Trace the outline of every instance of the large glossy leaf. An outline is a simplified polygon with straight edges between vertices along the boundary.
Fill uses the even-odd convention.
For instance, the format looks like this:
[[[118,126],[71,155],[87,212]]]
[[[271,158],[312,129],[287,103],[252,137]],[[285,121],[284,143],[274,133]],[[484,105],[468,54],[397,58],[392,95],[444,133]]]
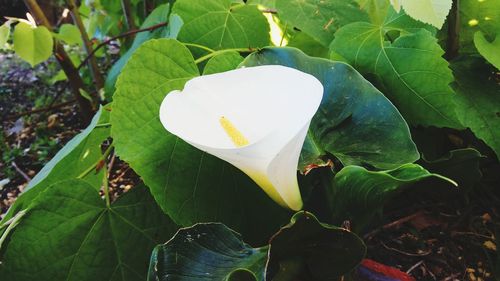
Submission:
[[[220,223],[206,223],[179,230],[174,237],[165,244],[156,247],[152,255],[148,281],[159,281],[176,280],[181,281],[200,280],[235,280],[230,277],[239,271],[246,271],[253,276],[253,280],[264,281],[268,247],[254,248],[243,242],[239,234]]]
[[[453,76],[446,60],[441,57],[444,53],[431,33],[422,29],[401,29],[400,22],[408,16],[401,14],[392,16],[382,25],[376,25],[368,23],[355,23],[344,26],[336,34],[331,46],[332,50],[347,59],[349,63],[364,74],[373,74],[384,94],[390,98],[409,122],[414,125],[461,128],[455,113],[454,94],[449,85],[453,80]],[[395,35],[400,37],[392,39]]]
[[[332,0],[328,1],[316,0],[276,0],[276,8],[278,11],[279,18],[290,25],[298,28],[325,46],[329,46],[334,36],[335,31],[340,27],[346,24],[358,21],[368,21],[368,16],[360,7],[358,3],[354,0]]]
[[[500,35],[497,35],[495,39],[491,42],[489,42],[481,31],[477,31],[474,36],[474,42],[477,49],[482,56],[490,63],[500,70]]]
[[[27,23],[23,22],[19,22],[15,27],[13,36],[14,50],[18,56],[29,63],[34,66],[48,59],[52,53],[53,45],[53,39],[49,30],[43,26],[34,27]]]
[[[500,158],[500,116],[499,112],[500,104],[499,86],[495,80],[493,68],[485,64],[481,59],[473,58],[467,58],[453,62],[452,67],[457,81],[453,85],[457,93],[459,106],[458,110],[462,123],[471,129],[477,137],[485,141],[487,145],[491,147]]]
[[[102,154],[100,146],[105,139],[109,137],[110,131],[109,126],[100,126],[109,122],[109,112],[105,109],[100,109],[96,114],[87,128],[77,135],[64,146],[42,169],[30,182],[21,195],[11,207],[1,222],[5,222],[22,209],[26,209],[37,196],[50,185],[56,182],[77,177],[89,168],[96,164]],[[100,189],[100,183],[102,180],[102,172],[99,173],[91,172],[82,179],[95,186],[96,190]]]
[[[159,107],[164,97],[172,90],[181,89],[187,80],[200,74],[192,56],[184,45],[172,39],[161,39],[148,41],[138,49],[127,64],[118,80],[113,109],[111,114],[112,132],[117,154],[131,165],[134,170],[141,176],[164,211],[169,214],[174,221],[183,226],[188,226],[198,222],[211,221],[220,221],[241,232],[248,241],[263,239],[275,230],[287,217],[287,213],[266,196],[264,192],[249,178],[237,169],[225,162],[198,150],[166,131],[159,120]]]
[[[129,48],[112,67],[109,71],[108,75],[106,79],[105,87],[106,95],[109,99],[114,92],[115,88],[115,84],[118,76],[127,62],[138,47],[145,42],[153,38],[159,38],[165,36],[165,30],[168,28],[161,28],[156,30],[138,33],[135,38],[130,49]],[[149,16],[145,19],[144,23],[140,26],[141,29],[149,27],[167,21],[170,9],[170,7],[167,3],[159,6],[153,10]]]
[[[235,48],[253,48],[266,46],[270,43],[269,32],[269,26],[265,17],[261,14],[256,5],[245,5],[243,1],[223,0],[177,0],[173,7],[172,13],[179,15],[184,23],[177,38],[183,42],[195,43],[216,49]]]
[[[170,236],[175,230],[176,226],[162,213],[144,186],[138,186],[121,197],[108,208],[93,186],[81,180],[69,180],[56,183],[43,192],[30,207],[28,214],[24,216],[12,234],[3,255],[0,273],[2,280],[26,281],[31,280],[49,281],[56,280],[80,281],[109,280],[145,280],[149,255],[155,244]]]
[[[405,163],[413,162],[419,158],[415,145],[411,139],[408,127],[404,120],[394,106],[374,87],[349,65],[324,59],[309,57],[299,50],[291,48],[266,48],[249,56],[241,65],[250,66],[272,64],[282,65],[298,69],[317,77],[324,87],[324,95],[320,108],[312,120],[307,138],[302,152],[300,169],[312,163],[320,156],[328,152],[339,158],[345,165],[356,164],[367,164],[383,169],[393,168]]]
[[[443,25],[448,14],[452,6],[452,0],[390,0],[391,3],[398,13],[402,7],[408,15],[418,20],[432,25],[440,29]]]
[[[380,215],[385,204],[397,194],[403,192],[417,182],[429,178],[433,177],[447,182],[451,185],[456,185],[455,182],[445,177],[435,174],[429,172],[417,164],[406,164],[396,169],[387,171],[370,171],[362,167],[356,166],[347,166],[335,175],[329,194],[330,206],[332,209],[332,214],[335,219],[341,221],[347,219],[351,220],[354,228],[359,231],[368,225],[375,216]]]
[[[292,220],[271,238],[270,245],[259,248],[253,248],[243,242],[238,234],[221,224],[212,223],[208,224],[198,224],[190,228],[182,229],[167,243],[156,248],[151,259],[149,281],[160,281],[175,280],[184,281],[197,280],[201,281],[238,280],[255,280],[259,281],[270,280],[334,280],[350,271],[361,262],[366,250],[362,240],[354,234],[344,229],[321,223],[311,214],[306,212],[300,212],[293,216]]]

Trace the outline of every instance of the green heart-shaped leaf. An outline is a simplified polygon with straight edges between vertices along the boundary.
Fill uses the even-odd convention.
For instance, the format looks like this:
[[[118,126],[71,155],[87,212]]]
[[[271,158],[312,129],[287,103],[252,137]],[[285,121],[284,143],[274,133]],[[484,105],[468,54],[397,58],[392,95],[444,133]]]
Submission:
[[[183,42],[194,43],[209,47],[215,49],[240,48],[254,48],[266,46],[270,43],[269,30],[269,25],[266,19],[258,9],[256,5],[252,5],[244,4],[243,1],[225,0],[177,0],[173,6],[172,13],[178,15],[184,23],[178,35],[178,39]]]
[[[34,27],[27,23],[23,22],[19,22],[15,27],[13,37],[14,49],[17,55],[29,63],[34,66],[46,60],[51,56],[53,47],[53,39],[49,30],[43,26]]]

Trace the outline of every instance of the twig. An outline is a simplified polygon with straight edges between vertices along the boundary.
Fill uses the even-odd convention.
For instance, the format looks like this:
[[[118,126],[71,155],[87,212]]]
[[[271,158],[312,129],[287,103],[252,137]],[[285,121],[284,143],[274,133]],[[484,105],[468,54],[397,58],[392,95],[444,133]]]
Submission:
[[[400,226],[402,224],[406,222],[410,221],[415,218],[421,215],[422,215],[423,211],[420,211],[416,213],[399,219],[390,223],[386,224],[379,228],[369,233],[364,236],[364,239],[369,239],[380,232],[380,231],[389,229]]]
[[[31,178],[19,168],[17,164],[13,161],[11,164],[18,173],[28,182],[32,181],[31,180]]]
[[[117,182],[122,179],[125,175],[130,169],[130,167],[127,167],[123,172],[114,179],[113,178],[113,182]]]
[[[260,10],[260,12],[265,13],[276,14],[278,13],[277,10],[273,9],[264,9]]]
[[[405,252],[401,250],[387,246],[385,243],[381,242],[381,245],[388,250],[394,251],[396,252],[407,256],[420,257],[429,255],[431,252],[430,250],[422,253],[420,254],[415,253],[411,253]]]
[[[163,22],[143,29],[133,30],[124,33],[113,37],[104,41],[95,47],[80,64],[77,68],[77,70],[79,70],[87,63],[90,58],[94,56],[97,51],[101,48],[118,39],[132,35],[138,33],[148,31],[152,31],[161,27],[168,25],[168,22]]]
[[[72,100],[54,105],[43,108],[37,109],[32,110],[23,112],[7,117],[7,119],[12,120],[16,119],[23,116],[48,111],[59,108],[75,103],[76,101],[77,100],[73,99]]]
[[[422,260],[420,261],[411,267],[405,272],[408,274],[409,274],[415,269],[421,265],[424,261],[425,260]]]

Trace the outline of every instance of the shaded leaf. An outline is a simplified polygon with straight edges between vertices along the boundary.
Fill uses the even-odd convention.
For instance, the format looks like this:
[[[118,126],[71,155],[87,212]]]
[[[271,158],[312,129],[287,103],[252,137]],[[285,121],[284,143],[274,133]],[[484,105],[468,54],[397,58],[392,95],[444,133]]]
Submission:
[[[367,164],[383,169],[393,168],[405,163],[412,162],[419,158],[415,145],[412,141],[407,124],[396,109],[384,96],[349,65],[324,59],[309,57],[299,50],[291,48],[266,48],[249,56],[241,65],[250,66],[276,64],[295,68],[315,76],[324,85],[324,95],[320,108],[312,120],[302,152],[299,168],[303,170],[308,164],[315,164],[319,156],[323,155],[327,152],[337,156],[345,165],[356,164]]]
[[[181,89],[186,81],[200,74],[189,50],[179,42],[169,39],[150,40],[141,46],[126,65],[117,83],[117,90],[111,115],[112,131],[117,154],[131,166],[143,179],[160,206],[177,223],[183,226],[188,226],[198,222],[219,221],[241,232],[247,241],[260,241],[267,238],[288,216],[287,211],[275,204],[250,178],[228,163],[196,149],[165,130],[159,120],[159,107],[166,94],[173,90]]]
[[[461,149],[450,151],[449,154],[437,159],[431,160],[423,159],[422,165],[430,171],[447,177],[457,182],[460,189],[466,192],[471,191],[474,186],[479,182],[482,177],[482,174],[480,168],[480,163],[485,157],[476,150],[471,148]]]
[[[179,230],[172,239],[165,244],[156,247],[152,255],[148,280],[154,281],[181,280],[241,280],[235,275],[242,275],[242,271],[250,273],[254,280],[263,281],[268,251],[268,247],[254,248],[243,242],[239,234],[219,223],[207,223],[203,224],[197,224],[191,227]]]
[[[420,166],[416,164],[406,164],[396,169],[387,171],[370,171],[362,167],[354,166],[347,166],[335,175],[330,191],[329,198],[333,214],[332,215],[338,220],[348,219],[352,221],[355,229],[360,230],[367,226],[371,220],[381,213],[385,204],[396,195],[404,191],[415,183],[428,178],[436,178],[445,181],[452,185],[457,185],[454,181],[440,175],[431,173]]]
[[[60,181],[46,189],[30,206],[28,214],[24,216],[12,234],[3,256],[0,271],[2,278],[19,281],[30,280],[48,281],[53,280],[76,280],[80,281],[93,280],[145,280],[147,273],[147,262],[151,251],[155,244],[172,234],[176,227],[160,210],[144,186],[138,186],[125,194],[108,208],[94,187],[81,180]]]
[[[34,66],[46,60],[51,56],[53,47],[53,39],[49,30],[43,26],[34,27],[27,23],[23,22],[19,22],[15,27],[13,36],[14,50],[18,56],[29,63]]]
[[[184,24],[179,32],[178,39],[183,42],[194,43],[206,46],[215,49],[240,48],[254,48],[266,46],[270,43],[269,32],[269,26],[267,20],[258,9],[256,5],[249,5],[245,4],[241,1],[237,1],[227,0],[177,0],[173,7],[172,13],[181,17]]]
[[[315,216],[307,212],[299,212],[293,216],[290,223],[273,236],[270,243],[270,251],[267,272],[277,271],[279,274],[283,274],[284,264],[294,258],[298,262],[293,266],[302,268],[301,274],[305,274],[302,280],[334,280],[349,272],[357,265],[361,262],[366,252],[366,248],[362,240],[353,233],[345,229],[336,227],[319,222]],[[297,275],[296,277],[290,280],[297,280]],[[274,279],[270,279],[267,275],[269,281]]]
[[[353,0],[333,0],[329,1],[317,0],[276,0],[276,9],[278,10],[279,18],[293,26],[298,28],[325,46],[327,48],[333,39],[335,31],[342,26],[357,21],[368,21],[368,17],[366,13],[360,9],[359,4]]]
[[[191,227],[182,229],[170,240],[166,244],[158,246],[153,252],[151,260],[149,280],[165,281],[170,280],[256,280],[260,281],[269,280],[296,280],[299,275],[304,278],[299,280],[332,280],[352,270],[362,259],[366,252],[366,248],[361,239],[354,234],[344,229],[321,223],[311,214],[305,212],[301,212],[294,215],[290,223],[282,228],[271,240],[270,245],[259,248],[253,248],[243,242],[240,235],[223,225],[218,223],[197,224]],[[285,274],[289,279],[283,279]]]
[[[481,60],[476,58],[467,58],[454,61],[451,66],[456,77],[456,81],[453,85],[457,93],[458,106],[458,110],[461,121],[465,126],[470,128],[476,136],[484,141],[500,158],[500,96],[498,90],[498,84],[494,78],[493,69],[487,65]]]
[[[460,40],[460,53],[465,54],[473,54],[477,52],[474,42],[474,36],[479,31],[489,40],[493,41],[493,40],[500,30],[500,18],[497,11],[500,11],[500,2],[488,0],[487,1],[467,0],[461,0],[459,7],[460,31],[459,42]]]
[[[375,74],[378,82],[384,88],[384,92],[395,104],[407,120],[414,125],[460,128],[455,112],[454,94],[449,85],[453,80],[447,61],[441,57],[444,53],[430,32],[422,29],[416,32],[412,32],[398,28],[397,19],[405,16],[401,15],[381,26],[374,25],[369,23],[355,23],[344,26],[336,33],[336,37],[332,44],[332,50],[338,53],[348,60],[351,65],[358,69],[364,74]],[[390,32],[400,32],[399,37],[392,41],[388,39]]]
[[[477,31],[474,36],[474,43],[479,52],[487,61],[493,65],[498,69],[500,69],[500,34],[491,42],[487,41],[484,35],[481,31]]]

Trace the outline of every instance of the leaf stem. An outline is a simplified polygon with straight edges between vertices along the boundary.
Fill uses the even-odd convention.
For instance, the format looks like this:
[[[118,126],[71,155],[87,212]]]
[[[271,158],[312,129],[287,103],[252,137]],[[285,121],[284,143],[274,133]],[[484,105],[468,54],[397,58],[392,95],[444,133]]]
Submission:
[[[111,204],[110,201],[109,190],[108,173],[108,169],[106,164],[104,165],[103,166],[103,189],[105,197],[106,205],[109,208]]]
[[[76,178],[81,179],[83,178],[93,171],[101,161],[105,160],[110,154],[115,145],[111,144],[109,146],[100,158]]]
[[[235,48],[231,49],[227,49],[215,51],[211,53],[201,57],[195,60],[195,63],[198,64],[215,56],[228,52],[235,52],[246,53],[250,53],[255,51],[255,49],[251,48]]]
[[[0,250],[1,248],[3,243],[9,234],[15,226],[17,226],[21,219],[27,212],[29,210],[23,210],[21,211],[20,211],[10,220],[6,223],[0,227],[0,229],[4,227],[6,225],[8,225],[7,229],[5,231],[0,238]]]
[[[216,51],[210,48],[205,46],[192,43],[187,43],[181,42],[183,45],[188,46],[194,47],[207,51],[211,53],[216,52]]]

